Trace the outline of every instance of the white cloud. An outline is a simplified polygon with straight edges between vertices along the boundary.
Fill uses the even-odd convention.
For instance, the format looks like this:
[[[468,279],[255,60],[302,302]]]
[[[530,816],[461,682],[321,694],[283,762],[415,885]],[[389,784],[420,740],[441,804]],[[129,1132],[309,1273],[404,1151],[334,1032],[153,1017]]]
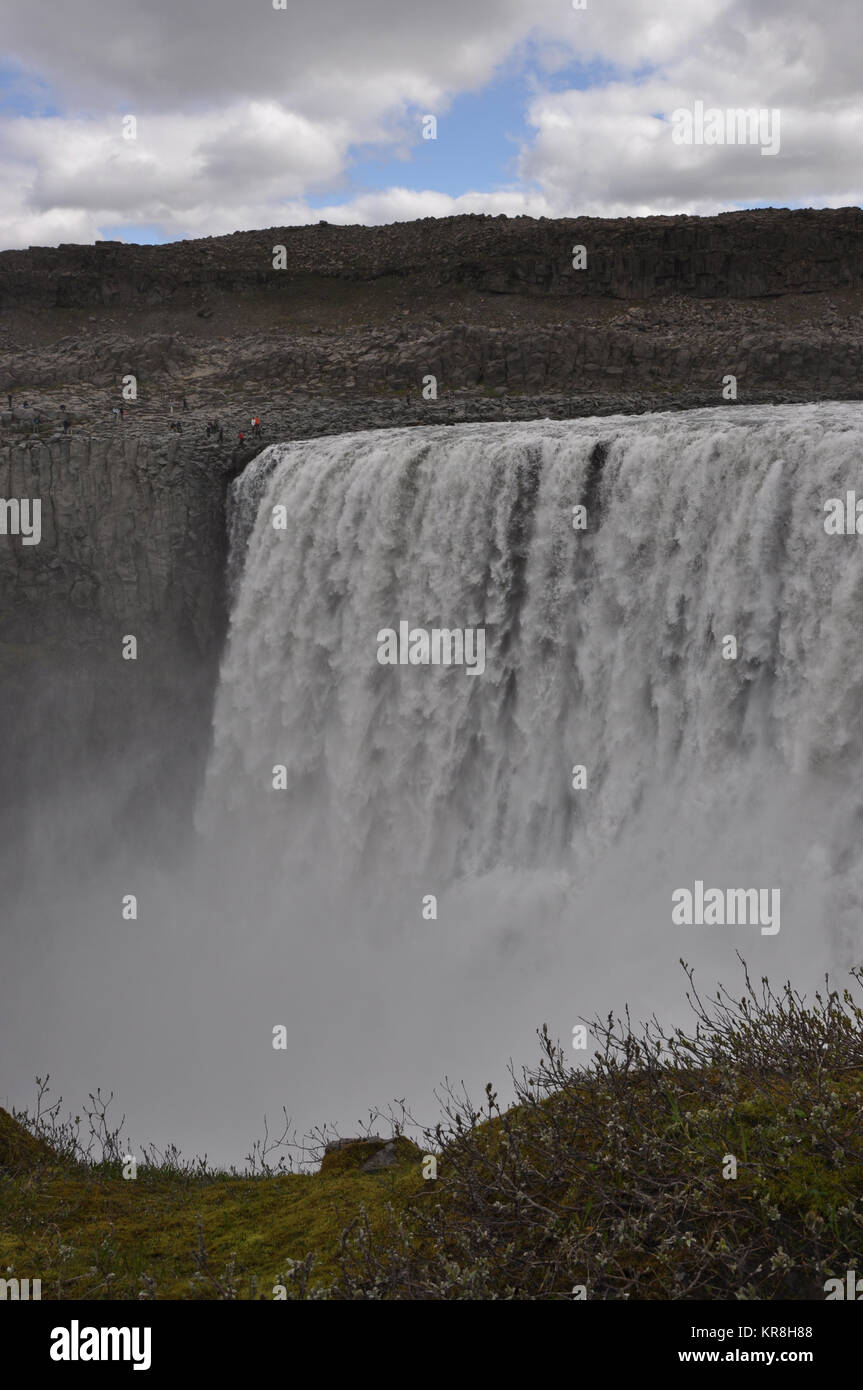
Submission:
[[[405,5],[399,0],[329,0],[280,12],[261,0],[252,8],[223,0],[152,0],[81,0],[35,21],[31,0],[7,0],[3,35],[11,57],[49,84],[63,115],[0,120],[0,237],[6,246],[94,238],[102,225],[156,223],[170,236],[215,234],[240,228],[319,220],[374,222],[475,211],[561,215],[636,215],[652,212],[711,212],[749,202],[840,204],[860,201],[863,128],[856,68],[858,0],[832,0],[829,16],[798,0],[693,0],[590,0],[586,11],[573,11],[568,0],[438,0],[434,6]],[[417,109],[443,115],[455,94],[481,88],[502,62],[529,67],[535,90],[526,116],[531,135],[517,161],[522,187],[500,188],[492,171],[487,184],[454,198],[439,190],[398,188],[345,195],[357,146],[395,157],[411,145]],[[755,148],[679,147],[656,115],[699,100],[708,105],[780,107],[781,155],[764,159]],[[558,90],[567,64],[598,61],[611,78],[586,90]],[[129,112],[139,120],[139,141],[122,141],[119,118]],[[331,191],[332,207],[308,206]],[[445,143],[436,152],[447,169]]]
[[[301,220],[309,222],[323,219],[345,225],[360,223],[370,225],[432,217],[447,217],[456,215],[482,213],[511,216],[526,215],[535,217],[552,216],[551,206],[543,194],[532,194],[517,190],[489,193],[475,191],[452,197],[432,190],[417,191],[404,188],[391,188],[384,191],[361,195],[347,202],[311,211]]]

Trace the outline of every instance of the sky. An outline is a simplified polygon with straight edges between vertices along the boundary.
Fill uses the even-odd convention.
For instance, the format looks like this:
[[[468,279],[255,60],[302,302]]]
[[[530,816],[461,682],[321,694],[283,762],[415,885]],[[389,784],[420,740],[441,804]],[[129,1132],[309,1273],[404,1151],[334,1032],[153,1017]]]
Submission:
[[[859,0],[830,0],[827,6],[788,0],[587,0],[458,0],[145,0],[74,0],[52,7],[29,0],[0,0],[0,248],[105,240],[158,242],[303,223],[376,224],[473,212],[535,216],[709,214],[749,206],[859,206],[863,189],[863,108],[858,58],[863,21]],[[779,112],[777,152],[765,155],[759,143],[679,143],[675,112],[692,112],[700,101],[705,109]]]

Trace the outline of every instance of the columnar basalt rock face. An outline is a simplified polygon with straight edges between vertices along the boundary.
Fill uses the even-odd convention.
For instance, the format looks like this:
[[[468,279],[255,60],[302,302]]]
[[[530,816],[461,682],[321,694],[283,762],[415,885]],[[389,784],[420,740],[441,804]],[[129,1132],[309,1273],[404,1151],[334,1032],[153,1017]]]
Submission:
[[[112,764],[120,787],[125,781],[124,759],[131,767],[146,748],[152,784],[172,777],[179,750],[193,766],[203,753],[208,706],[224,620],[225,476],[198,458],[193,447],[178,458],[180,440],[152,445],[141,435],[33,438],[0,448],[0,497],[38,499],[41,505],[41,539],[30,546],[13,534],[0,537],[0,663],[5,737],[0,815],[66,783],[81,785],[103,765]],[[135,636],[139,654],[134,666],[123,658],[123,638]],[[176,802],[177,793],[164,785],[164,800]]]
[[[103,642],[108,634],[129,628],[141,634],[180,633],[195,651],[207,650],[221,611],[221,587],[224,467],[213,472],[191,449],[181,451],[179,439],[153,445],[139,435],[118,431],[113,435],[33,438],[0,449],[0,497],[41,499],[41,541],[27,546],[8,535],[0,549],[0,574],[7,641],[25,641],[34,634],[44,641]]]
[[[863,211],[848,208],[835,210],[756,210],[704,218],[681,216],[610,219],[538,219],[480,215],[418,221],[381,227],[333,226],[279,228],[178,243],[166,247],[128,246],[115,242],[7,252],[0,256],[0,309],[15,305],[57,308],[161,305],[190,296],[228,293],[272,283],[272,246],[285,245],[287,265],[273,287],[283,294],[298,280],[308,276],[368,282],[393,275],[427,288],[462,283],[482,292],[552,294],[565,298],[588,296],[649,298],[684,294],[708,298],[820,292],[861,286],[860,239],[863,232]],[[573,270],[570,247],[583,244],[589,252],[585,271]]]

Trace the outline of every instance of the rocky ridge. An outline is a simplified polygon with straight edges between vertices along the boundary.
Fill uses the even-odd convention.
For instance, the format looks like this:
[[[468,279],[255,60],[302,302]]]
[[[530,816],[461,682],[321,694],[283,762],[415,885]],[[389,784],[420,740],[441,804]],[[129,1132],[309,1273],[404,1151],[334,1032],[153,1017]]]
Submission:
[[[420,220],[377,227],[340,226],[282,227],[154,247],[103,241],[91,247],[70,245],[5,252],[0,257],[0,306],[75,308],[91,306],[133,305],[140,309],[189,297],[228,294],[260,285],[284,295],[303,277],[352,281],[369,285],[388,276],[438,291],[462,283],[478,293],[578,297],[650,298],[686,294],[704,298],[743,298],[860,288],[859,248],[863,211],[851,207],[826,210],[754,210],[708,218],[687,216],[605,219],[556,219],[478,215]],[[571,247],[586,247],[586,269],[573,269]],[[273,247],[285,247],[285,270],[273,271]]]

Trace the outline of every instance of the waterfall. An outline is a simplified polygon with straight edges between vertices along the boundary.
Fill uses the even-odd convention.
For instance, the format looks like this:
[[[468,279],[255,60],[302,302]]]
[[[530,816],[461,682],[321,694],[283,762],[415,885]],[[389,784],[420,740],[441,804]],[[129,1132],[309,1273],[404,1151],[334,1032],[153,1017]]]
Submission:
[[[758,835],[779,815],[783,840],[809,855],[808,873],[842,877],[849,893],[860,870],[862,645],[859,635],[863,574],[857,536],[826,534],[825,502],[854,488],[863,444],[863,410],[857,405],[721,408],[655,416],[378,431],[269,447],[233,485],[231,530],[232,615],[215,714],[215,733],[200,821],[204,828],[227,816],[301,864],[322,858],[345,874],[417,872],[443,886],[497,870],[563,872],[580,881],[640,817],[655,856],[666,857],[680,836],[702,828],[709,866],[723,837],[730,859],[717,869],[758,868]],[[483,629],[486,665],[471,678],[465,665],[379,663],[379,632]],[[283,786],[272,787],[275,766],[284,766]],[[724,654],[728,636],[738,643],[734,660]]]
[[[382,431],[271,446],[235,482],[231,504],[231,618],[215,707],[212,750],[198,809],[199,859],[192,909],[182,909],[202,926],[208,963],[194,987],[219,1064],[258,1077],[262,1030],[283,1021],[291,1036],[290,1101],[296,1115],[357,1117],[356,1103],[409,1095],[422,1107],[444,1075],[479,1086],[536,1057],[535,1028],[565,1040],[576,1023],[612,1009],[689,1023],[680,958],[693,965],[700,990],[741,985],[740,955],[753,974],[809,992],[859,959],[863,877],[863,783],[861,763],[863,538],[826,529],[831,498],[845,506],[861,475],[863,406],[825,404],[774,408],[742,406],[664,415]],[[779,931],[745,918],[674,918],[679,891],[782,901]],[[431,649],[416,634],[484,631],[484,665],[411,661]],[[285,1073],[266,1071],[255,1091],[283,1098]],[[396,663],[381,659],[387,629],[398,636]]]
[[[196,815],[198,831],[168,865],[105,864],[73,893],[51,873],[22,905],[6,948],[11,1007],[31,1065],[51,1070],[60,1051],[62,1094],[116,1090],[147,1136],[241,1163],[265,1113],[274,1126],[284,1106],[301,1135],[323,1123],[356,1134],[371,1108],[401,1097],[424,1123],[439,1118],[434,1092],[447,1077],[478,1100],[489,1080],[505,1100],[508,1067],[535,1063],[540,1026],[569,1047],[575,1025],[613,1010],[691,1027],[680,958],[693,967],[699,994],[742,989],[741,955],[752,974],[809,994],[859,960],[863,900],[863,558],[863,536],[836,533],[824,504],[862,490],[863,405],[732,407],[664,415],[382,431],[271,446],[234,483],[230,509],[230,622],[213,714],[212,744]],[[716,891],[732,902],[781,903],[781,924],[675,915],[680,892],[699,905]],[[134,893],[139,917],[118,927],[118,911]]]

